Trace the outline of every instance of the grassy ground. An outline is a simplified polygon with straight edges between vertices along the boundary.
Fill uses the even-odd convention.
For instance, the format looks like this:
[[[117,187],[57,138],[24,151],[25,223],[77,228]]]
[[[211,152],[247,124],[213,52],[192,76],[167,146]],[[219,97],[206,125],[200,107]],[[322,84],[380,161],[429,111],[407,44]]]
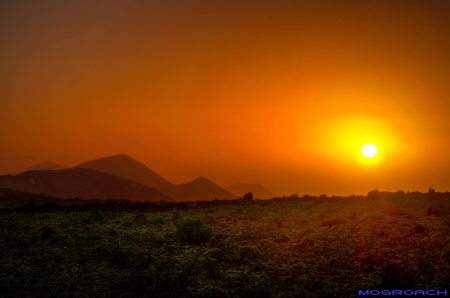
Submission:
[[[13,208],[7,194],[0,195],[3,209],[0,218],[0,297],[358,297],[358,289],[448,289],[450,284],[450,201],[448,194],[434,194],[384,195],[374,198],[359,196],[348,198],[299,198],[295,196],[264,201],[235,201],[225,204],[211,202],[207,204],[173,204],[158,208],[154,205],[136,204],[74,203],[58,208],[51,204],[41,208]],[[176,236],[185,218],[199,218],[212,229],[214,234],[193,242]]]

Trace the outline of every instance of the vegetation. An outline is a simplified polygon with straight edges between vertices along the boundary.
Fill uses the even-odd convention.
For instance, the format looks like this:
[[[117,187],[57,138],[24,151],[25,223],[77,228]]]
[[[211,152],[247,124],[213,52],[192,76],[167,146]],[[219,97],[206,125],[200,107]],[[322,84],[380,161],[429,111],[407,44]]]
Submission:
[[[153,222],[155,224],[165,224],[165,218],[163,216],[159,215],[159,216],[154,217]]]
[[[181,219],[182,216],[180,211],[176,210],[174,210],[172,214],[172,220],[176,221]]]
[[[0,197],[0,297],[234,297],[358,297],[358,289],[448,289],[450,276],[450,193],[400,193],[375,192],[376,196],[328,197],[289,197],[266,200],[253,200],[250,205],[241,205],[240,200],[228,201],[168,204],[119,202],[115,205],[95,202],[89,203],[41,202],[26,208],[27,201],[7,202],[4,195]]]
[[[177,230],[176,230],[175,234],[177,238],[184,242],[198,243],[207,241],[213,235],[213,231],[211,227],[204,224],[202,219],[199,217],[186,217],[179,221],[176,225]]]
[[[380,199],[381,195],[381,193],[378,189],[374,189],[376,190],[369,191],[367,197],[370,199]]]

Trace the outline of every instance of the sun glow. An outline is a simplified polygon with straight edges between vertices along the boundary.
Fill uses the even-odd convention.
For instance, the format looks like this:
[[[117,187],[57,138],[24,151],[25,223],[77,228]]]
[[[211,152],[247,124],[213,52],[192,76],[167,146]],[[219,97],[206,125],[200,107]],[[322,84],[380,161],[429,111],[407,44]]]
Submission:
[[[373,158],[377,153],[377,148],[374,144],[368,143],[366,144],[364,144],[361,148],[361,154],[366,158]]]

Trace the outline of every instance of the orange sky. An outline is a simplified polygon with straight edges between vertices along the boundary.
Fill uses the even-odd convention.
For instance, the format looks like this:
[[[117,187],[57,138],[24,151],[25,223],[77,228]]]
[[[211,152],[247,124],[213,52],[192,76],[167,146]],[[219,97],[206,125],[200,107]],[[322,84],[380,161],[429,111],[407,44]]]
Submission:
[[[372,189],[395,191],[399,189],[427,191],[430,186],[439,191],[450,190],[450,1],[287,1],[283,4],[263,4],[259,1],[185,1],[172,1],[35,1],[1,1],[0,10],[0,174],[15,172],[46,160],[61,164],[72,165],[109,155],[125,153],[140,161],[170,181],[181,184],[202,175],[224,187],[239,182],[252,183],[259,182],[278,195],[303,194],[363,194]],[[357,154],[363,142],[373,142],[380,148],[375,162],[365,163]]]

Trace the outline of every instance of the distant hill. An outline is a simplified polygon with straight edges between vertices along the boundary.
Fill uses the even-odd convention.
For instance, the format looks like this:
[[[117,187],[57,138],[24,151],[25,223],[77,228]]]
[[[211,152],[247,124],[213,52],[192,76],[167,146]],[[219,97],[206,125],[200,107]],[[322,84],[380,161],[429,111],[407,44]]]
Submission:
[[[48,196],[66,199],[77,197],[87,199],[95,198],[100,199],[122,199],[146,201],[173,201],[172,199],[154,188],[120,177],[90,169],[78,168],[70,168],[72,169],[54,170],[47,170],[29,171],[16,175],[6,175],[0,176],[0,187],[26,192],[34,193],[38,194],[43,193]]]
[[[245,194],[249,192],[253,193],[254,198],[267,199],[275,197],[275,195],[267,189],[260,184],[259,183],[251,184],[239,183],[237,183],[225,188],[226,190],[235,195],[239,197],[241,197]]]
[[[75,168],[87,168],[110,174],[132,180],[144,185],[152,187],[167,195],[169,197],[179,201],[203,200],[224,199],[235,199],[236,196],[207,179],[202,177],[196,179],[191,182],[177,185],[171,183],[143,164],[127,155],[122,154],[89,161],[76,166]]]
[[[155,188],[161,191],[172,185],[172,183],[168,181],[143,164],[127,155],[122,154],[120,155],[110,156],[86,162],[75,166],[75,168],[84,168],[91,169],[121,177],[132,180],[141,184]]]
[[[27,171],[40,170],[58,170],[70,168],[69,166],[61,165],[48,161],[44,162],[42,162],[24,170],[13,174],[14,175],[16,175]]]
[[[176,185],[171,185],[163,192],[172,198],[178,201],[194,201],[203,200],[226,199],[236,199],[237,197],[228,191],[224,189],[218,185],[207,179],[203,177],[199,177],[192,181],[187,183]]]

